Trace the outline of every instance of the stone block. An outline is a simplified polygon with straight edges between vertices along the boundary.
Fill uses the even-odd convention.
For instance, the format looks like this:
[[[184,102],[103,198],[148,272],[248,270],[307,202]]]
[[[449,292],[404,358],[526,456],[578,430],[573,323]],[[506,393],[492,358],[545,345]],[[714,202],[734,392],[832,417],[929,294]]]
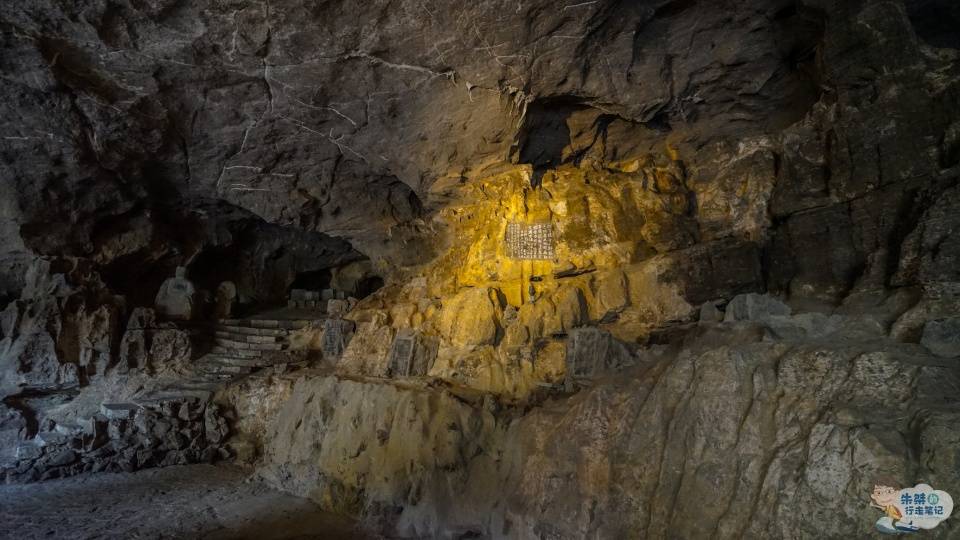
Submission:
[[[52,431],[45,431],[43,432],[39,432],[34,438],[35,443],[41,447],[50,446],[60,446],[68,444],[70,441],[71,437]]]
[[[100,409],[100,413],[109,420],[120,419],[132,419],[140,407],[133,403],[102,403]]]

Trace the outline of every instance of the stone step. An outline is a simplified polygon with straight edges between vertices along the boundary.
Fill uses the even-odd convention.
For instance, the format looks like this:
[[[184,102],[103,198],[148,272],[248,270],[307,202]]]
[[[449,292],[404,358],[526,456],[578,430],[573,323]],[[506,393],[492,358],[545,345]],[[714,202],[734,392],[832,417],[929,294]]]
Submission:
[[[179,387],[189,390],[216,391],[221,386],[219,382],[213,382],[201,379],[190,380],[179,383]]]
[[[259,350],[241,350],[219,345],[215,345],[211,350],[211,353],[223,356],[237,357],[254,358],[261,358],[263,351]]]
[[[211,363],[198,366],[197,370],[201,373],[216,375],[244,375],[249,373],[253,369],[249,367],[221,364],[213,364]]]
[[[215,341],[217,345],[232,349],[239,350],[275,351],[283,350],[285,344],[277,343],[250,343],[217,337]]]
[[[239,358],[223,357],[216,355],[207,355],[200,359],[196,364],[198,368],[224,366],[246,368],[250,369],[258,366],[264,364],[264,360]]]
[[[213,361],[220,363],[254,368],[265,367],[273,364],[273,362],[257,357],[253,358],[249,357],[242,357],[220,354],[211,353],[208,357]]]
[[[220,324],[215,327],[216,331],[232,332],[230,333],[258,336],[273,336],[282,338],[287,336],[289,332],[285,329],[273,328],[259,328],[237,325]]]
[[[149,403],[157,403],[165,401],[182,401],[188,399],[197,399],[203,402],[208,402],[214,393],[208,390],[201,390],[175,387],[171,387],[141,400],[137,400],[137,402],[145,405]]]
[[[215,337],[238,342],[249,343],[277,343],[280,339],[275,336],[268,336],[250,335],[218,330],[215,333]]]
[[[295,319],[284,320],[270,319],[222,319],[218,321],[220,325],[235,326],[243,326],[262,329],[284,329],[289,330],[302,328],[310,324],[313,320]]]

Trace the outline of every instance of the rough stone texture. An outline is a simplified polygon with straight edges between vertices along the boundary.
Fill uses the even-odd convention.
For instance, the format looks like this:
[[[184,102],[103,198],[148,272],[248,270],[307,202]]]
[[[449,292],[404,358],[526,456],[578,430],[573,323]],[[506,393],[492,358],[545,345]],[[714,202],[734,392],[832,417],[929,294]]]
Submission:
[[[941,200],[957,161],[956,45],[940,29],[957,15],[949,2],[749,2],[727,7],[708,3],[603,1],[577,4],[478,2],[466,8],[431,2],[373,3],[358,11],[286,1],[251,6],[177,1],[157,5],[20,3],[3,14],[5,54],[2,67],[11,86],[3,106],[14,130],[1,140],[12,194],[2,213],[9,264],[22,251],[68,249],[110,261],[125,256],[142,260],[152,239],[165,238],[159,201],[196,207],[200,197],[218,198],[249,210],[267,221],[345,237],[371,255],[399,260],[427,256],[432,250],[399,248],[422,235],[436,185],[481,177],[506,162],[530,163],[535,181],[565,163],[645,174],[660,167],[655,189],[694,200],[692,231],[664,243],[652,230],[647,239],[656,250],[730,235],[772,240],[771,282],[788,291],[836,298],[862,274],[884,282],[897,262],[898,240],[913,232],[930,201]],[[830,265],[808,265],[821,245],[831,246]],[[650,151],[683,161],[683,169],[648,159]],[[894,219],[881,222],[884,207],[899,209]],[[178,248],[194,254],[197,242],[179,242]],[[48,186],[63,193],[53,201],[43,195]],[[47,218],[70,209],[70,222]],[[847,223],[864,223],[854,238]],[[790,262],[775,254],[786,251],[798,255]],[[658,212],[646,219],[674,219]]]
[[[217,312],[213,293],[224,280],[234,282],[239,312],[286,301],[290,288],[374,292],[349,307],[342,324],[358,326],[353,340],[335,342],[325,363],[279,382],[261,374],[227,388],[217,399],[243,412],[231,441],[219,421],[187,406],[162,415],[190,423],[190,438],[248,455],[271,482],[357,516],[388,535],[442,537],[859,537],[876,519],[865,498],[879,476],[904,485],[922,480],[956,492],[957,369],[952,326],[960,310],[960,186],[960,12],[951,0],[749,1],[744,2],[483,0],[467,3],[409,0],[344,3],[184,1],[134,2],[25,0],[0,12],[0,115],[6,122],[0,146],[0,220],[0,438],[4,455],[48,465],[37,476],[77,467],[87,451],[62,440],[109,392],[120,402],[174,374],[144,370],[205,348],[139,314],[175,267],[187,267],[198,291],[199,320]],[[412,331],[436,344],[436,359],[425,373],[408,376],[390,367],[391,346]],[[555,257],[523,260],[505,244],[511,224],[540,226]],[[290,340],[303,354],[325,343],[317,321]],[[91,427],[93,441],[123,439],[130,428],[115,422]],[[125,445],[116,464],[139,463],[146,448]],[[585,343],[629,353],[599,357]],[[956,536],[950,522],[930,536]]]
[[[734,322],[699,331],[680,351],[642,353],[628,374],[599,383],[569,399],[550,402],[519,416],[484,399],[457,401],[442,393],[378,382],[316,377],[300,378],[269,426],[262,474],[273,483],[336,509],[365,517],[367,525],[402,537],[475,535],[502,538],[526,538],[547,535],[560,538],[645,536],[707,538],[772,537],[839,538],[863,535],[877,517],[866,501],[875,481],[886,476],[904,485],[920,477],[948,491],[960,488],[955,467],[957,437],[949,428],[956,419],[957,372],[915,345],[896,344],[866,320],[836,316],[811,327],[806,314],[774,319],[779,329],[754,322]],[[930,534],[939,538],[952,537],[955,527],[948,524]],[[806,330],[780,339],[787,327]],[[791,510],[806,507],[819,519]]]
[[[169,399],[142,405],[131,403],[114,403],[102,404],[98,415],[76,419],[75,425],[44,420],[53,429],[39,431],[30,441],[20,442],[15,458],[0,464],[0,472],[6,483],[21,483],[67,477],[87,472],[127,472],[150,467],[210,462],[230,457],[230,452],[220,446],[229,434],[229,427],[216,405],[205,403],[195,399]]]
[[[952,318],[940,321],[929,321],[924,327],[921,343],[929,350],[938,356],[947,357],[960,357],[960,318]]]

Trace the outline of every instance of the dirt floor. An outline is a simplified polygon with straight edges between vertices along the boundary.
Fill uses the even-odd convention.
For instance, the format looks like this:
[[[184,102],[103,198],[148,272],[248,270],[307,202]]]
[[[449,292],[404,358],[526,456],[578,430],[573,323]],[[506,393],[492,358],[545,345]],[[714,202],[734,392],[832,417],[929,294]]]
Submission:
[[[247,472],[231,466],[192,465],[148,470],[131,473],[85,475],[61,480],[23,485],[0,485],[0,539],[265,539],[319,539],[332,540],[368,538],[354,530],[349,520],[323,513],[309,501],[279,492],[247,479]]]

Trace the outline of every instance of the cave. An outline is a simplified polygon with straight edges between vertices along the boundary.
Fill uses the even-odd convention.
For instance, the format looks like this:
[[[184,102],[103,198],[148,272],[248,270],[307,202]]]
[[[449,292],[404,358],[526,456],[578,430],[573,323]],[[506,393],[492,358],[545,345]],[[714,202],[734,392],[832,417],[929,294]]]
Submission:
[[[359,300],[367,297],[382,288],[386,284],[381,276],[369,276],[358,281],[355,289],[354,294]]]
[[[960,5],[954,0],[549,1],[231,2],[173,0],[64,2],[21,0],[0,10],[0,351],[0,538],[409,539],[847,539],[903,535],[960,538],[952,497],[960,495]]]

